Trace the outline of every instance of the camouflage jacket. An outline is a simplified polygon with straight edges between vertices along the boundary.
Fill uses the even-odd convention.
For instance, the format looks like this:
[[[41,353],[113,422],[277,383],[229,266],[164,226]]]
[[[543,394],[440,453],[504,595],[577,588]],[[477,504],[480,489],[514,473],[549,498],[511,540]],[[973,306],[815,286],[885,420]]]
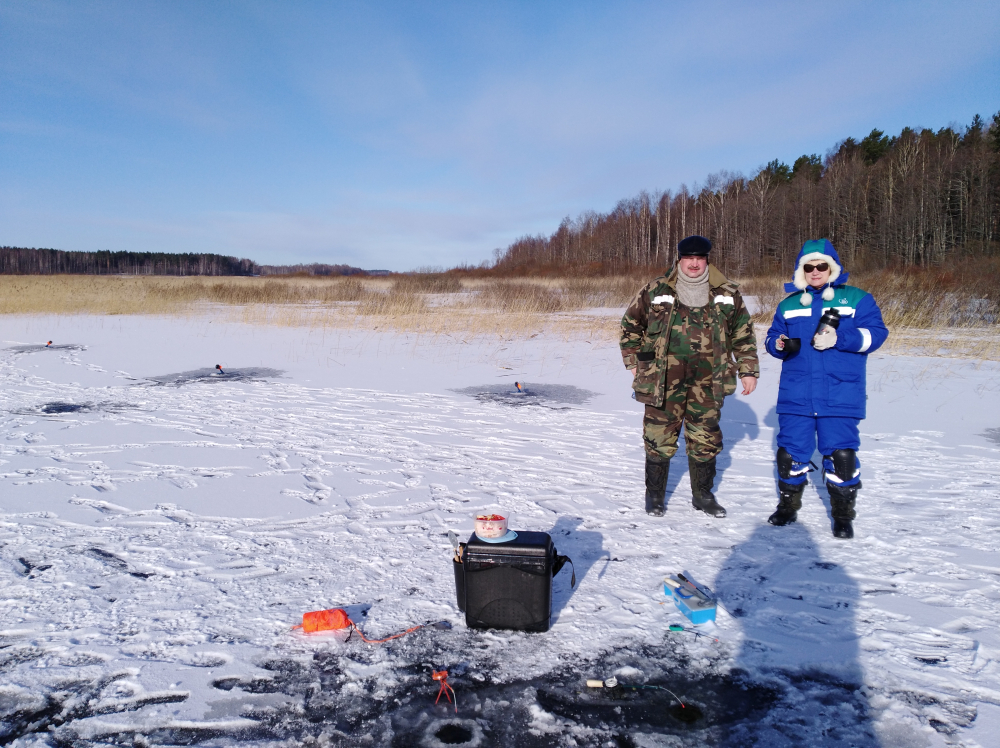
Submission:
[[[626,311],[621,322],[620,346],[625,365],[629,369],[639,368],[633,384],[637,401],[662,408],[667,387],[666,378],[668,354],[679,349],[679,341],[672,340],[670,334],[677,316],[675,301],[677,266],[668,275],[659,277],[641,289]],[[724,397],[735,392],[737,375],[760,377],[756,342],[752,322],[736,284],[730,281],[714,266],[709,265],[709,316],[711,320],[712,356],[713,369],[712,388],[713,397],[721,404]]]

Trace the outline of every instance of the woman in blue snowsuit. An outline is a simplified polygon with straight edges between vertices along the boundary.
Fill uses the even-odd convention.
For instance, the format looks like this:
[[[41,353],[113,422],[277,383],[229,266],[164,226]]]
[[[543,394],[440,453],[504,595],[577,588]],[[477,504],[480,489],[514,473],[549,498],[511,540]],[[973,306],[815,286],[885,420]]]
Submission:
[[[867,355],[881,347],[888,334],[879,309],[870,293],[845,284],[848,277],[832,244],[824,239],[806,241],[798,256],[792,282],[785,284],[785,292],[794,292],[779,304],[764,343],[769,354],[782,360],[777,409],[779,424],[777,462],[779,477],[779,505],[768,521],[780,527],[796,520],[812,457],[818,442],[834,521],[833,534],[839,538],[853,538],[854,508],[860,481],[860,464],[856,453],[860,446],[859,421],[865,417],[866,397],[865,379]],[[839,312],[839,326],[816,333],[823,312],[833,307]]]

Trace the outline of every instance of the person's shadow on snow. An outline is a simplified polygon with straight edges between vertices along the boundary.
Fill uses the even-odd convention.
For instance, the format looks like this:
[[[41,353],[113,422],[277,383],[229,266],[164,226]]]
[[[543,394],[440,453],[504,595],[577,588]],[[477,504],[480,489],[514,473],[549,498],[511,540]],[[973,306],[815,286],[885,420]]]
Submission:
[[[552,623],[556,621],[560,612],[566,605],[574,592],[582,583],[593,566],[602,558],[606,559],[598,578],[602,577],[611,557],[610,552],[603,548],[604,535],[596,531],[581,529],[583,519],[578,517],[560,517],[552,529],[547,531],[560,555],[568,556],[572,560],[573,566],[567,563],[553,580]],[[570,582],[575,568],[576,588],[572,588]]]
[[[731,451],[734,446],[745,439],[753,441],[759,437],[760,429],[757,415],[745,400],[738,399],[738,394],[728,398],[721,411],[720,424],[723,434],[723,449],[717,459],[717,469],[716,488],[720,485],[725,471],[732,466]]]
[[[768,412],[763,419],[763,425],[770,428],[772,432],[772,443],[771,447],[772,451],[776,453],[777,449],[777,437],[779,429],[779,418],[777,412],[776,404]]]
[[[871,721],[867,699],[861,689],[864,684],[854,617],[860,595],[857,583],[836,563],[823,561],[808,529],[798,523],[779,528],[768,525],[759,526],[748,539],[736,546],[716,577],[715,589],[722,604],[743,628],[743,641],[732,672],[756,682],[780,685],[782,693],[756,740],[759,745],[830,745],[879,746]]]
[[[723,448],[716,460],[716,476],[713,490],[717,491],[722,482],[725,471],[731,467],[732,463],[731,453],[732,447],[744,439],[756,440],[760,433],[757,415],[745,401],[737,400],[735,395],[728,398],[721,412],[720,424],[723,434]],[[667,509],[676,491],[680,492],[679,496],[690,500],[690,482],[685,440],[682,434],[678,441],[678,452],[672,460],[667,486]],[[681,497],[680,502],[685,503]]]

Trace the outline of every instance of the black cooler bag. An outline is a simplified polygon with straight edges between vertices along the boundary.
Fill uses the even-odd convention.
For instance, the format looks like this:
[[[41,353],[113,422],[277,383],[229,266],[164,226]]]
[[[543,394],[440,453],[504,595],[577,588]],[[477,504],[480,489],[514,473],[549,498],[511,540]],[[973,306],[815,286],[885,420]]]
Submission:
[[[454,563],[459,607],[465,611],[467,625],[471,628],[494,628],[541,632],[547,631],[550,626],[553,577],[569,558],[558,555],[549,534],[540,532],[518,531],[516,539],[502,543],[486,543],[473,534],[463,548],[462,563]]]

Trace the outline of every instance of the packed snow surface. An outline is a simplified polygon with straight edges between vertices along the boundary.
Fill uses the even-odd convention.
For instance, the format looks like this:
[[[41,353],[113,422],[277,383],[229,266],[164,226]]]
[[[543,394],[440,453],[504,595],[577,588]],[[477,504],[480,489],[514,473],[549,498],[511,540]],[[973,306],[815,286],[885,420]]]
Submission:
[[[776,502],[774,451],[778,363],[765,355],[758,392],[726,400],[717,494],[730,516],[719,521],[691,509],[685,459],[671,463],[668,513],[658,520],[643,513],[641,414],[614,343],[541,336],[507,341],[241,326],[207,318],[6,317],[0,324],[0,742],[19,746],[164,745],[756,745],[987,746],[1000,744],[1000,534],[1000,368],[989,362],[873,355],[869,360],[868,419],[862,423],[863,483],[852,542],[832,538],[825,488],[811,482],[797,525],[777,529],[765,523]],[[571,590],[569,566],[554,579],[553,626],[546,634],[469,630],[456,606],[449,529],[467,537],[478,509],[505,509],[514,529],[545,531],[574,563],[578,586]],[[667,628],[686,621],[663,593],[663,576],[685,570],[719,594],[718,623],[679,633]],[[304,612],[343,606],[370,639],[421,624],[445,621],[380,646],[342,632],[308,636],[292,629]],[[435,700],[440,669],[447,669],[459,708]],[[585,679],[615,676],[629,688],[614,693],[585,688]]]

